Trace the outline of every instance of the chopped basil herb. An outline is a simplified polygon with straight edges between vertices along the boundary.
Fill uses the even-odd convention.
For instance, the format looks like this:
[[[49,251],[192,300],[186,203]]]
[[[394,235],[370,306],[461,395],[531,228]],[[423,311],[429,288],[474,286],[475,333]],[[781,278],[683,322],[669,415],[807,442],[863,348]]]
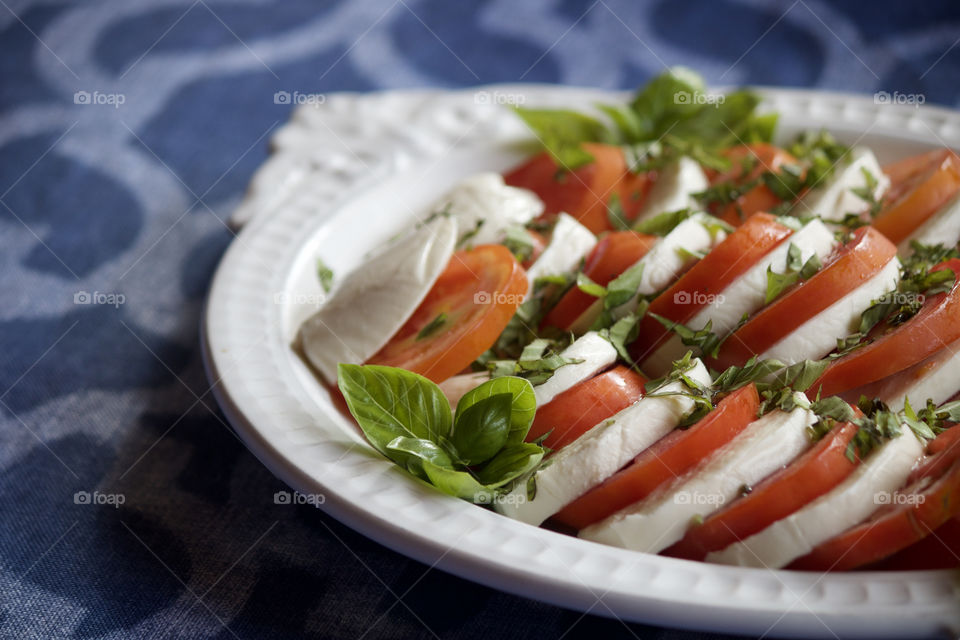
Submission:
[[[612,228],[620,231],[629,229],[630,225],[626,218],[618,193],[613,193],[610,197],[607,206],[607,216]]]
[[[324,261],[320,258],[316,258],[316,271],[318,279],[325,293],[329,293],[331,291],[334,277],[334,273],[332,269],[326,265]]]
[[[767,273],[767,284],[765,304],[769,304],[778,297],[787,289],[800,282],[807,280],[820,270],[822,265],[817,255],[813,254],[803,263],[801,251],[795,244],[790,243],[786,263],[786,267],[783,273],[777,273],[772,270],[772,266],[768,266]]]
[[[503,243],[513,254],[519,263],[526,262],[532,255],[534,249],[534,245],[532,237],[524,227],[517,225],[510,225],[505,231],[505,235]]]
[[[664,236],[671,232],[682,222],[692,216],[694,212],[689,209],[681,209],[681,210],[665,212],[656,215],[641,221],[634,225],[633,229],[638,232],[650,235]]]
[[[446,323],[448,319],[446,312],[440,312],[437,316],[421,329],[416,338],[418,340],[424,339],[432,335],[442,328]]]
[[[876,191],[878,184],[877,178],[865,167],[861,167],[861,171],[864,177],[865,185],[851,189],[852,193],[868,204],[868,213],[871,219],[879,213],[884,203],[876,198]]]

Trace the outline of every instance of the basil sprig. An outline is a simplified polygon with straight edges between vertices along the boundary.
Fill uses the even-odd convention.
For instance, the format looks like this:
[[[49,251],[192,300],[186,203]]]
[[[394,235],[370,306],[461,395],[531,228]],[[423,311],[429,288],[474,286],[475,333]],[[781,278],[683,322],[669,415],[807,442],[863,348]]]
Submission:
[[[594,159],[582,145],[590,141],[624,146],[632,171],[639,172],[658,168],[675,161],[679,156],[690,156],[702,164],[715,168],[725,168],[729,163],[719,151],[739,142],[768,142],[772,139],[776,122],[776,114],[757,115],[756,110],[760,102],[759,96],[748,90],[737,90],[715,100],[700,100],[706,91],[702,78],[688,69],[676,68],[653,78],[646,86],[640,88],[628,104],[595,105],[607,118],[608,122],[571,110],[513,108],[518,115],[536,135],[544,149],[550,153],[564,171],[574,169]]]
[[[451,495],[480,503],[490,503],[495,493],[539,464],[546,452],[540,445],[523,442],[535,415],[536,401],[532,386],[527,380],[516,377],[503,377],[491,380],[470,391],[461,398],[454,413],[439,386],[422,376],[402,369],[376,365],[339,364],[338,369],[338,385],[346,400],[349,410],[374,448],[410,473]]]

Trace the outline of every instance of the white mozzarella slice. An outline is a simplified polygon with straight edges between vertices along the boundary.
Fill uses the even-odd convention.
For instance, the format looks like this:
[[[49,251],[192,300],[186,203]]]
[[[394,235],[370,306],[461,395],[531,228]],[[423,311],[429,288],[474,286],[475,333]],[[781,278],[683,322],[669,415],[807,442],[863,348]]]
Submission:
[[[579,534],[581,538],[628,549],[655,553],[667,548],[683,537],[693,519],[709,515],[737,497],[743,487],[755,485],[796,458],[811,446],[807,430],[818,418],[808,409],[797,408],[790,412],[772,411],[752,423],[737,437],[700,468],[665,489],[582,530]]]
[[[647,396],[594,427],[551,457],[541,469],[535,472],[530,482],[536,483],[533,497],[528,497],[528,482],[520,481],[506,499],[497,502],[498,511],[510,517],[531,524],[538,525],[574,500],[618,471],[641,452],[674,429],[684,417],[692,411],[694,403],[687,395]],[[712,382],[704,365],[698,359],[687,375],[701,384],[708,385]],[[681,383],[673,382],[661,387],[657,393],[676,393],[684,390]]]
[[[862,394],[878,398],[884,402],[894,411],[902,411],[908,398],[913,408],[918,410],[925,406],[929,399],[939,406],[960,392],[960,341],[955,341],[924,360],[903,371],[844,395],[856,399]]]
[[[436,203],[433,208],[434,213],[447,212],[458,220],[461,237],[470,233],[469,243],[473,245],[496,243],[503,241],[507,227],[526,224],[541,214],[545,208],[542,202],[532,191],[506,185],[501,174],[488,172],[474,175],[461,182]]]
[[[801,199],[798,211],[804,216],[816,216],[829,221],[842,220],[847,213],[861,213],[869,208],[869,204],[857,195],[852,190],[867,187],[867,179],[864,173],[866,169],[877,181],[873,195],[878,201],[890,186],[890,180],[883,172],[876,157],[867,147],[855,147],[850,151],[849,162],[845,165],[836,167],[834,174],[823,184],[811,190]]]
[[[466,393],[479,386],[490,379],[490,372],[483,371],[457,375],[447,379],[438,384],[450,404],[452,408],[456,408],[458,402]]]
[[[711,225],[711,218],[702,213],[697,213],[682,222],[657,242],[637,263],[643,264],[643,271],[636,295],[627,302],[612,310],[613,318],[621,318],[634,309],[639,295],[652,295],[664,289],[672,283],[697,260],[696,255],[705,253],[727,237],[723,230]],[[585,325],[589,327],[602,309],[602,301],[598,301],[583,314],[583,322],[578,320],[577,326]]]
[[[666,212],[696,208],[698,204],[693,194],[707,190],[709,182],[699,163],[688,157],[681,157],[678,162],[667,167],[658,172],[657,178],[650,190],[637,216],[638,221]]]
[[[776,522],[753,536],[707,556],[708,562],[775,569],[783,567],[811,551],[818,545],[867,519],[879,506],[888,502],[885,498],[903,485],[915,464],[923,455],[924,447],[909,428],[904,425],[902,434],[884,444],[870,455],[848,478],[832,490],[789,516]]]
[[[819,313],[760,355],[760,359],[773,358],[792,364],[808,359],[818,359],[825,356],[836,348],[837,341],[853,333],[859,325],[861,313],[876,299],[896,288],[900,275],[900,264],[898,258],[893,258],[875,275],[848,294]]]
[[[361,364],[375,354],[403,325],[423,300],[452,257],[457,239],[457,223],[453,218],[439,217],[386,247],[347,275],[324,305],[301,325],[297,336],[305,355],[330,384],[337,382],[337,363]]]
[[[527,271],[527,276],[530,284],[529,291],[532,292],[534,283],[537,278],[568,273],[575,271],[583,258],[593,247],[596,243],[596,238],[592,232],[571,216],[561,212],[558,218],[551,235],[550,241],[540,256]]]
[[[564,365],[556,369],[551,377],[534,388],[538,408],[552,401],[556,396],[610,366],[616,361],[617,353],[610,341],[602,337],[596,332],[588,332],[576,340],[559,354],[563,358],[582,360],[582,362]]]
[[[911,241],[915,240],[926,245],[934,245],[955,246],[960,240],[960,194],[952,199],[929,219],[919,227],[905,240],[899,246],[900,255],[907,256],[912,255]]]
[[[800,250],[803,263],[815,254],[822,262],[838,243],[833,234],[821,221],[814,219],[783,241],[724,289],[686,323],[688,327],[697,330],[702,329],[710,320],[713,333],[722,336],[735,329],[743,316],[751,314],[764,306],[767,286],[767,270],[782,274],[786,271],[787,256],[791,243]],[[691,347],[683,344],[679,336],[674,335],[643,362],[644,371],[654,376],[660,376],[670,368],[672,362],[683,356]]]

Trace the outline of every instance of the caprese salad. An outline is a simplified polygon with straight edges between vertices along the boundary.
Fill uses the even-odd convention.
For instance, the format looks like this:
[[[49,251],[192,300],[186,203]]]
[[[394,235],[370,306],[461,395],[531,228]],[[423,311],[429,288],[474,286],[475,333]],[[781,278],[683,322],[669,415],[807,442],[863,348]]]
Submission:
[[[708,94],[696,74],[679,69],[655,78],[625,105],[599,105],[597,113],[515,108],[535,136],[541,150],[504,174],[485,173],[465,179],[405,231],[336,283],[327,302],[300,326],[297,342],[309,364],[336,390],[372,446],[409,473],[450,495],[488,506],[504,516],[623,548],[724,564],[817,570],[948,567],[960,563],[960,396],[960,155],[942,148],[882,166],[868,147],[847,147],[822,130],[775,144],[776,114],[762,112],[758,96],[745,89],[703,101],[679,98]]]

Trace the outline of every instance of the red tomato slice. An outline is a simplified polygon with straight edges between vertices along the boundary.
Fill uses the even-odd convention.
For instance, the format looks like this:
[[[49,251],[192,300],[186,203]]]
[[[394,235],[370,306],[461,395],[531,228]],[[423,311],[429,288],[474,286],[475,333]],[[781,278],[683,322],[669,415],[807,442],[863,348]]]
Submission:
[[[818,389],[824,396],[836,395],[882,379],[902,371],[934,354],[946,344],[950,344],[960,338],[960,259],[952,259],[936,267],[936,269],[950,268],[958,278],[951,290],[928,298],[920,312],[908,321],[886,332],[872,342],[834,361],[816,382],[810,387],[811,393],[816,394]]]
[[[852,239],[829,258],[822,269],[808,280],[794,286],[778,299],[756,314],[724,343],[714,365],[721,370],[734,365],[743,365],[752,355],[761,354],[825,309],[851,292],[880,271],[897,255],[897,247],[872,227],[863,227],[854,231]]]
[[[960,518],[951,520],[923,539],[871,568],[885,571],[930,570],[960,568]]]
[[[567,506],[553,518],[560,522],[580,530],[644,498],[664,484],[689,472],[704,462],[715,452],[743,431],[756,417],[759,401],[755,386],[751,384],[735,391],[720,401],[714,410],[688,429],[674,431],[643,452],[628,466]]]
[[[885,198],[885,206],[873,221],[873,226],[896,244],[902,242],[960,191],[960,156],[948,149],[942,149],[906,159],[884,168],[884,172],[891,178],[892,185]]]
[[[720,293],[734,281],[791,234],[792,230],[778,222],[770,214],[760,213],[754,215],[726,238],[650,304],[649,311],[679,323],[685,323],[702,308],[710,302],[712,296]],[[648,315],[641,320],[637,339],[630,347],[631,355],[640,362],[667,341],[671,334],[661,323]]]
[[[627,221],[635,221],[656,178],[656,174],[652,172],[634,174],[628,171],[624,176],[618,188],[619,197],[624,216]]]
[[[960,459],[960,429],[952,427],[942,433],[928,445],[927,450],[928,457],[914,469],[907,481],[907,487],[926,478],[935,478],[944,474],[954,462]]]
[[[797,164],[796,158],[783,149],[767,143],[752,143],[731,148],[723,154],[732,161],[731,167],[725,171],[716,173],[711,180],[711,184],[733,181],[739,185],[755,180],[763,173],[769,171],[777,172],[783,164]],[[731,203],[716,212],[721,219],[734,226],[738,226],[755,213],[769,211],[782,202],[765,184],[758,184]],[[753,168],[745,174],[743,162],[750,157],[755,159]]]
[[[912,475],[907,485],[912,491],[895,494],[904,498],[902,502],[883,507],[868,520],[823,543],[808,554],[794,561],[789,568],[793,569],[819,571],[841,571],[853,569],[880,561],[920,541],[960,513],[960,447],[947,443],[922,469]]]
[[[612,369],[580,383],[555,397],[551,402],[537,409],[536,415],[527,437],[527,441],[533,441],[549,433],[543,442],[549,448],[555,450],[563,447],[572,442],[596,425],[634,403],[642,396],[643,386],[647,381],[644,377],[622,365],[618,365]]]
[[[681,541],[664,551],[665,555],[681,558],[703,560],[708,553],[721,550],[762,530],[774,522],[786,517],[832,489],[849,476],[857,465],[846,458],[846,448],[859,427],[850,422],[837,426],[812,448],[784,469],[769,477],[752,489],[749,494],[738,499],[720,511],[707,518],[702,524],[692,526]]]
[[[657,241],[657,237],[630,231],[621,231],[608,234],[595,246],[588,256],[584,265],[584,273],[596,283],[606,286],[612,280],[632,266],[646,254]],[[545,317],[543,322],[544,326],[554,326],[567,330],[582,313],[597,299],[574,286],[559,300],[557,304]]]
[[[525,272],[504,245],[482,245],[470,250],[457,252],[412,316],[380,351],[370,359],[369,363],[403,368],[420,374],[436,382],[440,382],[458,373],[493,345],[515,312],[527,291],[528,285]],[[440,326],[424,334],[425,329],[441,317],[445,318]]]
[[[552,220],[559,212],[566,212],[596,234],[611,229],[608,213],[608,204],[613,193],[620,195],[627,168],[622,150],[616,146],[593,143],[585,143],[582,147],[594,157],[594,161],[571,171],[563,171],[548,153],[542,152],[504,175],[505,182],[509,185],[529,189],[538,195],[545,204],[543,219]]]

